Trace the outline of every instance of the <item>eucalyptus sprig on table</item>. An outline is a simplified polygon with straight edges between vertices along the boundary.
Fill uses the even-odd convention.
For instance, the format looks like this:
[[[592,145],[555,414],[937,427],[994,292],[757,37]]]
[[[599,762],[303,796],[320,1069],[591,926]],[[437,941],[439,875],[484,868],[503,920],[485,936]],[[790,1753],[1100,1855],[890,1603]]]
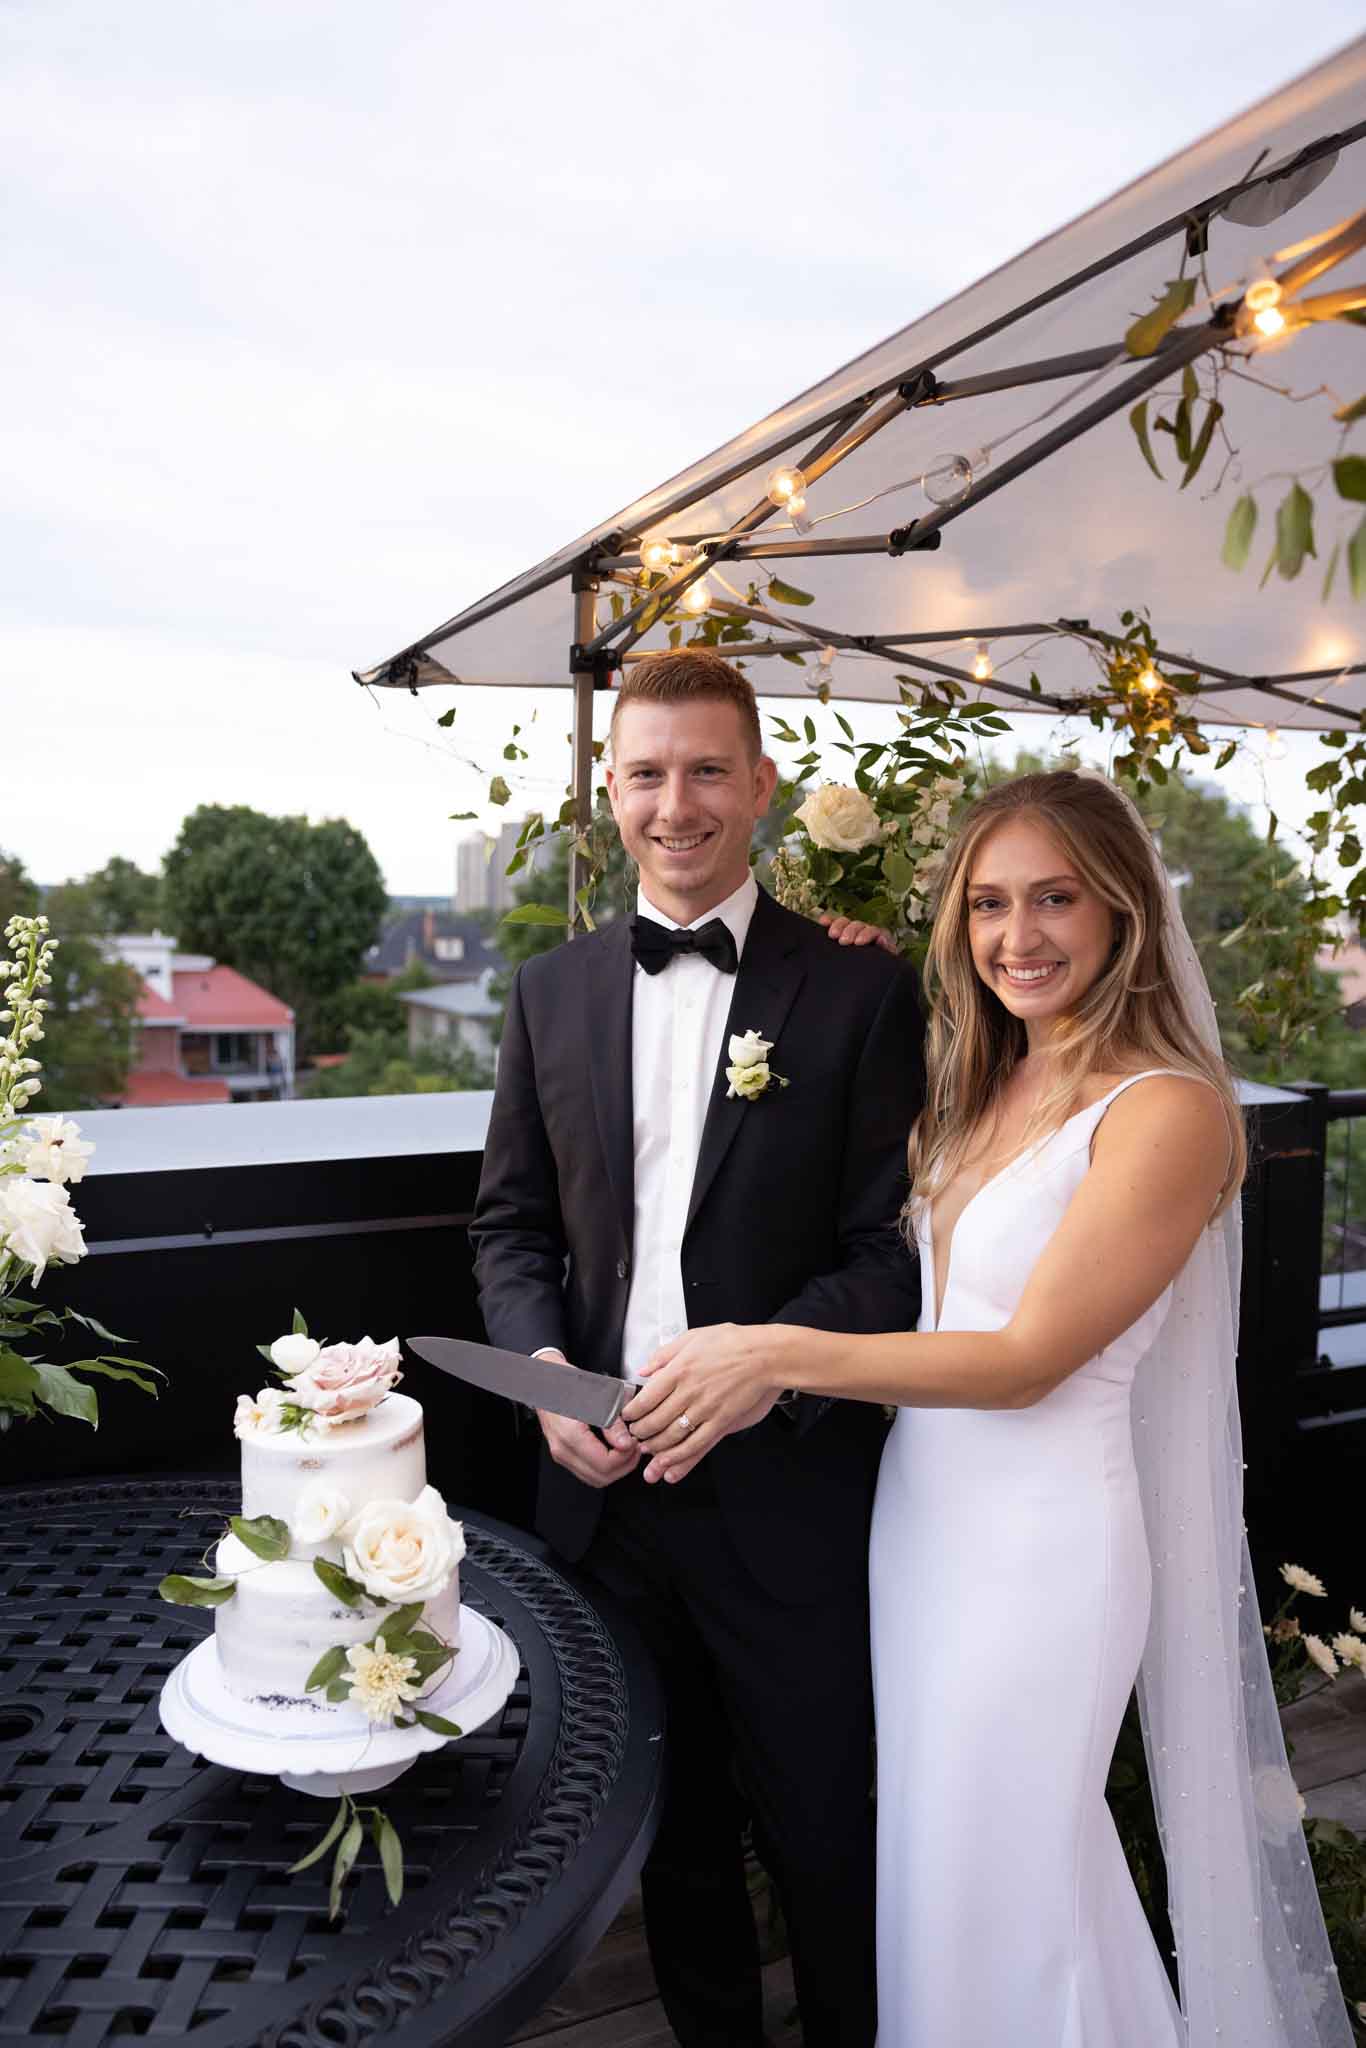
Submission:
[[[329,1919],[334,1921],[340,1916],[344,1884],[363,1845],[367,1822],[380,1859],[390,1904],[397,1906],[402,1900],[404,1885],[403,1853],[400,1835],[381,1807],[375,1805],[361,1806],[348,1793],[342,1793],[332,1822],[314,1848],[290,1867],[287,1874],[293,1875],[315,1864],[336,1844],[329,1895]]]

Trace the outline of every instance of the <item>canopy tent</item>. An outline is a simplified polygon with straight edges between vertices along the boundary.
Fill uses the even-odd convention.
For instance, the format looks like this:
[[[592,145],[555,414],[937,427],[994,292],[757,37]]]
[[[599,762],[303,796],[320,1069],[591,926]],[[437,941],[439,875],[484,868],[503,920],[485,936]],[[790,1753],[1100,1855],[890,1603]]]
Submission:
[[[1325,602],[1316,565],[1259,591],[1258,579],[1290,471],[1321,484],[1342,437],[1332,415],[1366,385],[1361,328],[1319,314],[1366,299],[1366,36],[828,378],[356,680],[385,687],[575,685],[575,790],[589,792],[592,692],[666,643],[657,600],[637,588],[642,543],[666,538],[674,553],[663,590],[676,598],[705,575],[714,605],[748,619],[759,639],[738,648],[761,695],[800,696],[827,683],[835,697],[896,702],[899,676],[960,678],[1004,708],[1067,711],[1096,689],[1096,667],[1076,624],[1116,633],[1121,612],[1148,608],[1165,664],[1196,676],[1190,708],[1206,723],[1333,727],[1366,712],[1366,664],[1347,574]],[[1218,369],[1225,428],[1187,489],[1167,435],[1151,436],[1166,482],[1148,469],[1128,416],[1147,394],[1155,417],[1178,393],[1185,364]],[[1179,275],[1195,279],[1194,301],[1152,356],[1134,357],[1123,337]],[[1225,525],[1236,498],[1251,490],[1261,510],[1250,563],[1238,576],[1219,562]],[[1247,285],[1279,278],[1291,323],[1275,341],[1254,331]],[[1361,514],[1319,488],[1319,555]],[[799,583],[813,601],[798,612],[774,593],[746,606],[747,586],[772,574]],[[795,523],[771,482],[778,467],[796,465],[806,505]]]

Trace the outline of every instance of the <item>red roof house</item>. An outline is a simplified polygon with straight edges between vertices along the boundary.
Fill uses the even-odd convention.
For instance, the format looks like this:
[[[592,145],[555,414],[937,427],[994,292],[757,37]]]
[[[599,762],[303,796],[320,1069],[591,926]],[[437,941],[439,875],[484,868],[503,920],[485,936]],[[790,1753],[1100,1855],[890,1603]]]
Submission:
[[[138,1002],[134,1058],[124,1091],[113,1100],[114,1106],[143,1107],[286,1099],[292,1092],[294,1061],[294,1015],[289,1006],[233,969],[203,956],[177,953],[174,939],[158,933],[119,935],[109,942],[114,951],[144,978]]]

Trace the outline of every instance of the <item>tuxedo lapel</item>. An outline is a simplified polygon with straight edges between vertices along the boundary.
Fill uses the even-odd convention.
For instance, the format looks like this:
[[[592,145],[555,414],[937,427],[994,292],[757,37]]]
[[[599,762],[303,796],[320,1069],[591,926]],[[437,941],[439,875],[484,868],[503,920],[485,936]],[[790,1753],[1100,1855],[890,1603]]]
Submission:
[[[765,1116],[775,1105],[728,1096],[729,1038],[751,1029],[773,1043],[775,1060],[781,1072],[781,1031],[805,974],[787,916],[761,888],[736,976],[736,984],[702,1134],[685,1229],[690,1229],[746,1116]]]
[[[632,1082],[632,1007],[634,964],[630,948],[629,921],[624,917],[616,919],[605,933],[588,972],[585,1011],[588,1034],[588,1061],[595,1114],[609,1178],[617,1205],[625,1246],[631,1248],[634,1224],[634,1152]]]

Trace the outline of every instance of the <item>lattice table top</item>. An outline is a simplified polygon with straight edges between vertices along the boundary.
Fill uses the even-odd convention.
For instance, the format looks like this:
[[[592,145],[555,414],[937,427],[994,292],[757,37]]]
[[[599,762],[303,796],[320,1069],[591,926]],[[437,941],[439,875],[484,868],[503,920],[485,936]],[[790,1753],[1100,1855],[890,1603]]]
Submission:
[[[0,1491],[0,2043],[58,2037],[79,2048],[144,2036],[220,2048],[397,2043],[406,2048],[491,2048],[539,2006],[609,1924],[640,1867],[653,1826],[662,1749],[655,1679],[632,1637],[497,1524],[468,1525],[461,1597],[505,1629],[523,1660],[515,1691],[493,1723],[419,1761],[379,1797],[404,1840],[404,1901],[390,1909],[370,1844],[348,1884],[345,1918],[326,1920],[329,1859],[294,1878],[285,1874],[331,1819],[333,1804],[193,1759],[161,1731],[156,1705],[164,1677],[212,1624],[212,1614],[163,1604],[155,1589],[167,1570],[192,1570],[241,1499],[229,1480],[150,1478]]]

